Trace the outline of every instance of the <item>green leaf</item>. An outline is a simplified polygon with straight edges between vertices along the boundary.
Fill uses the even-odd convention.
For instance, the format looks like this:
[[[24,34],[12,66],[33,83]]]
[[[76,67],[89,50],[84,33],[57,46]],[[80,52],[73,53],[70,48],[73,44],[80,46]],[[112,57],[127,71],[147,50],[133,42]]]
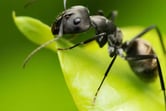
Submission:
[[[34,19],[31,17],[24,16],[20,16],[16,17],[15,12],[13,11],[12,15],[15,23],[17,27],[27,38],[28,39],[36,44],[40,45],[47,41],[48,41],[54,38],[55,37],[51,34],[50,30],[51,30],[49,26],[45,24],[43,24],[40,20]],[[51,44],[47,46],[46,47],[54,51],[56,51],[55,44],[54,42],[53,44]]]
[[[56,51],[57,48],[61,48],[68,47],[72,45],[69,41],[62,38],[56,41],[56,47],[53,44],[48,47],[52,50],[57,53],[59,58],[61,67],[68,87],[79,111],[156,111],[161,110],[159,111],[164,111],[164,100],[163,93],[161,89],[158,77],[153,83],[147,83],[140,80],[132,71],[126,61],[119,57],[118,57],[102,87],[97,97],[95,104],[93,104],[93,99],[96,91],[111,60],[113,59],[109,57],[107,50],[107,45],[103,48],[99,48],[95,41],[83,46],[75,48],[71,50],[61,51]],[[34,42],[38,44],[42,44],[43,42],[53,38],[51,34],[50,28],[46,25],[38,20],[28,17],[17,17],[13,14],[14,21],[21,32],[29,39]],[[161,63],[162,69],[163,74],[166,74],[165,61],[165,56],[162,51],[160,43],[155,31],[151,31],[143,37],[148,40],[152,45],[155,49]],[[124,40],[129,40],[135,35],[140,32],[144,28],[138,27],[128,27],[122,29],[124,36]]]

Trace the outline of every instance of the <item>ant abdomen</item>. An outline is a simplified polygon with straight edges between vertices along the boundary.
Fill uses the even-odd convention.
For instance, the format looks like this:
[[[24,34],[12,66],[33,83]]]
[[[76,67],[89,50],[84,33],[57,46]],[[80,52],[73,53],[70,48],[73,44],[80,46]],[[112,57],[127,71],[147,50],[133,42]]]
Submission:
[[[146,41],[141,39],[137,39],[135,40],[131,43],[127,49],[126,53],[128,57],[133,57],[136,59],[134,60],[128,60],[128,62],[131,68],[139,78],[140,78],[144,81],[147,82],[151,82],[155,80],[157,76],[158,69],[157,68],[157,62],[155,57],[151,58],[138,60],[139,58],[137,60],[137,56],[142,55],[153,55],[155,56],[155,53],[152,48],[150,44]]]

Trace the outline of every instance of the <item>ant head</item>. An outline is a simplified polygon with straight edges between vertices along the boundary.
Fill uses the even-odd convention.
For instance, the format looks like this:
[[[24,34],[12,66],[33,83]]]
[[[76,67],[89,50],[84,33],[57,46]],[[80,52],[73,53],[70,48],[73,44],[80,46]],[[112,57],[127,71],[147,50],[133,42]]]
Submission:
[[[65,10],[59,17],[58,16],[55,22],[54,22],[51,28],[52,32],[54,35],[59,33],[62,30],[63,35],[64,34],[70,34],[83,32],[87,30],[88,30],[91,25],[91,22],[89,16],[89,11],[86,7],[82,6],[74,6],[69,9]],[[62,29],[60,27],[61,27],[62,24]]]

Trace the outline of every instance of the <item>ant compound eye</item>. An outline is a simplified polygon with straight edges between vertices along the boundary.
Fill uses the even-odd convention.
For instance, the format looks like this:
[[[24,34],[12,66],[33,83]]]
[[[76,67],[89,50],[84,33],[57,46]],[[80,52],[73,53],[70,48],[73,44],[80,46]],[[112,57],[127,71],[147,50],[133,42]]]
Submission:
[[[79,18],[77,18],[73,20],[74,25],[78,25],[81,21],[81,19]]]

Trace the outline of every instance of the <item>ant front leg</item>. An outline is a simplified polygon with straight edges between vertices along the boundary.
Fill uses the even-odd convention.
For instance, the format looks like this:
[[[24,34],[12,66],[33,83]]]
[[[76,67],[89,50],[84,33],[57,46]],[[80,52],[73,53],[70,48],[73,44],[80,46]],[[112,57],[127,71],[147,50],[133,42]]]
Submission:
[[[95,103],[97,96],[105,80],[108,75],[108,74],[114,63],[117,57],[117,55],[115,55],[112,60],[107,69],[102,80],[99,85],[99,87],[98,87],[94,97],[93,100],[93,105]]]
[[[106,36],[106,33],[103,33],[96,35],[93,37],[84,41],[78,43],[70,47],[66,48],[59,48],[56,50],[69,50],[74,48],[80,45],[86,44],[92,41],[98,39],[96,38],[103,37],[105,34]]]

